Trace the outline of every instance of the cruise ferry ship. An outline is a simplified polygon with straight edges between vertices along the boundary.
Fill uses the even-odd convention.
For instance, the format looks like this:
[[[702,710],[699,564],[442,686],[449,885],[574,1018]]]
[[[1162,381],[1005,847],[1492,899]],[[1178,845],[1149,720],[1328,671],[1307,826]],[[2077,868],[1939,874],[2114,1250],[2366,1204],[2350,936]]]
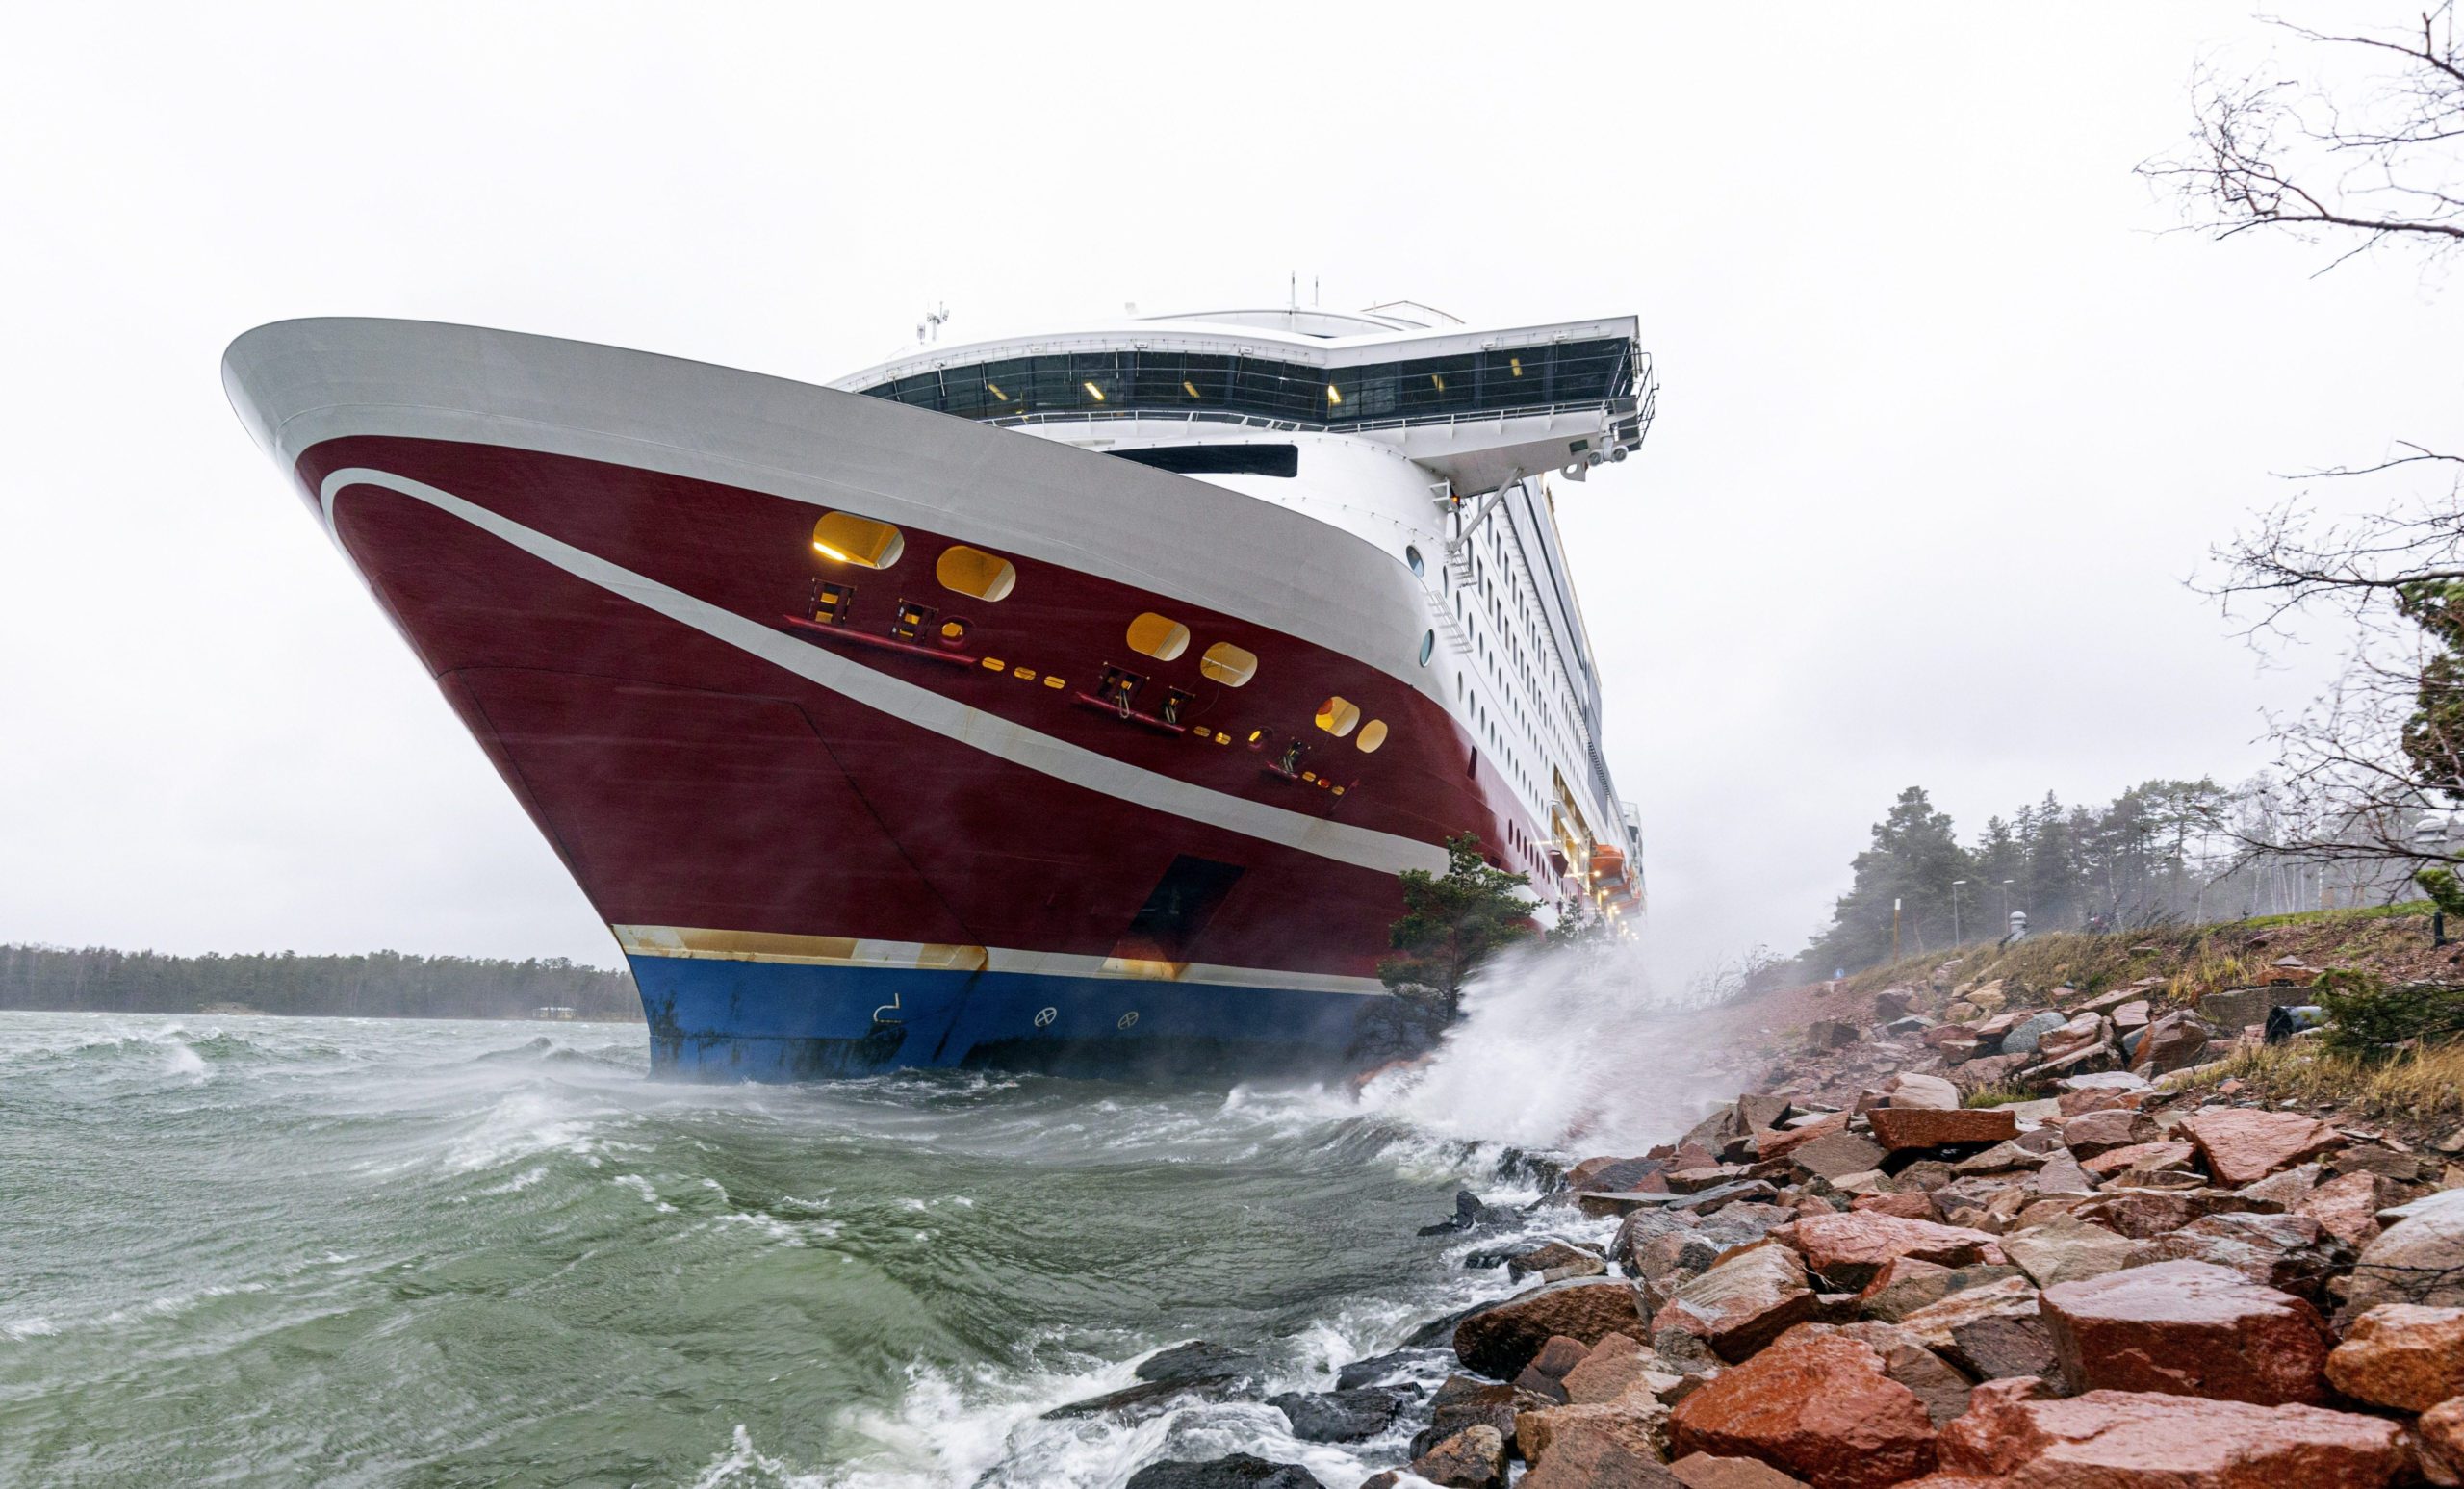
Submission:
[[[966,346],[930,343],[826,387],[619,348],[458,325],[358,318],[282,321],[242,335],[222,363],[231,402],[390,618],[615,936],[640,986],[657,1071],[720,1078],[802,1079],[947,1065],[1150,1075],[1323,1070],[1372,1059],[1403,870],[1444,870],[1450,836],[1476,833],[1494,863],[1529,877],[1540,911],[1576,902],[1622,926],[1642,909],[1639,826],[1616,794],[1601,747],[1602,697],[1553,504],[1645,438],[1656,386],[1631,317],[1478,330],[1414,304],[1348,314],[1293,307],[1162,317]]]

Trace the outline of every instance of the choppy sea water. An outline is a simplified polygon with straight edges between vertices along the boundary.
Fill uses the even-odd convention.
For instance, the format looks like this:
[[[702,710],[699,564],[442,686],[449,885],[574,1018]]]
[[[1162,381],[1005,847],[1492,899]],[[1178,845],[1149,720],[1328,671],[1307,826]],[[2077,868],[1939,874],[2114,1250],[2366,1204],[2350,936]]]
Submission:
[[[1400,1459],[1402,1436],[1342,1448],[1295,1442],[1280,1413],[1254,1401],[1195,1404],[1141,1420],[1041,1421],[1046,1408],[1129,1384],[1134,1360],[1194,1337],[1265,1352],[1279,1389],[1327,1389],[1337,1365],[1387,1348],[1420,1321],[1508,1290],[1502,1271],[1466,1271],[1463,1254],[1501,1239],[1416,1236],[1449,1212],[1459,1181],[1511,1200],[1495,1144],[1401,1096],[1251,1088],[1187,1090],[939,1072],[792,1089],[653,1081],[637,1026],[0,1014],[0,1484],[1096,1486],[1117,1484],[1144,1461],[1244,1450],[1306,1465],[1338,1489]]]

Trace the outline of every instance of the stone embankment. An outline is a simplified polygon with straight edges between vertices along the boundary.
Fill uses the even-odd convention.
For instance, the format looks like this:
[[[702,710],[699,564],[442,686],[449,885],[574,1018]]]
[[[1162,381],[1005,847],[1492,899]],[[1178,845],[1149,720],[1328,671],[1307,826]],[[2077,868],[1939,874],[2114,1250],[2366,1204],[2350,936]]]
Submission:
[[[1422,1422],[1407,1462],[1372,1477],[1362,1489],[2305,1489],[2464,1482],[2464,1133],[2402,1135],[2333,1113],[2272,1109],[2193,1068],[2256,1039],[2278,995],[2264,987],[2168,1007],[2139,985],[2089,997],[2058,989],[2047,1008],[2014,1007],[1996,985],[1885,990],[1860,1017],[1822,1019],[1755,1085],[1673,1142],[1566,1170],[1561,1186],[1521,1219],[1563,1236],[1478,1259],[1533,1285],[1411,1342],[1451,1351],[1450,1372],[1432,1392],[1408,1382],[1414,1348],[1345,1368],[1337,1391],[1277,1399],[1297,1435],[1353,1441]],[[1243,1458],[1149,1466],[1132,1488],[1319,1482],[1294,1466]],[[1464,1230],[1508,1219],[1465,1196]]]

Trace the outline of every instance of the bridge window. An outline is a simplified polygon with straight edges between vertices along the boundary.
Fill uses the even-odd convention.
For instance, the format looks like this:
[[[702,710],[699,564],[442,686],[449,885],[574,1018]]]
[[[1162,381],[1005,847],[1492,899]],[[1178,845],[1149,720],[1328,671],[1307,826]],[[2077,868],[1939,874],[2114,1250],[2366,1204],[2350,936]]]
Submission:
[[[1315,722],[1319,728],[1338,737],[1348,736],[1360,721],[1361,714],[1358,706],[1337,696],[1330,696],[1320,706],[1315,715]]]
[[[1375,753],[1386,741],[1390,730],[1383,720],[1371,720],[1360,732],[1355,743],[1357,748],[1364,754]]]
[[[1165,661],[1174,660],[1184,653],[1191,639],[1191,633],[1186,626],[1152,612],[1143,612],[1134,619],[1127,630],[1127,642],[1136,651]]]
[[[1014,419],[1041,414],[1123,415],[1145,410],[1218,412],[1328,426],[1505,413],[1515,410],[1605,402],[1633,393],[1636,369],[1632,346],[1624,338],[1602,338],[1455,355],[1334,367],[1263,357],[1145,349],[1015,357],[978,365],[911,373],[863,390],[869,396],[973,419]]]
[[[953,545],[942,552],[936,564],[936,577],[943,588],[988,602],[998,602],[1006,598],[1014,587],[1016,572],[1013,564],[1004,558],[962,545]]]
[[[1219,642],[1210,646],[1202,656],[1200,666],[1203,675],[1227,686],[1236,688],[1245,685],[1256,674],[1258,659],[1253,653],[1226,642]]]
[[[815,551],[828,559],[872,569],[886,569],[895,564],[903,554],[903,533],[893,526],[842,511],[827,513],[815,523],[811,543]]]

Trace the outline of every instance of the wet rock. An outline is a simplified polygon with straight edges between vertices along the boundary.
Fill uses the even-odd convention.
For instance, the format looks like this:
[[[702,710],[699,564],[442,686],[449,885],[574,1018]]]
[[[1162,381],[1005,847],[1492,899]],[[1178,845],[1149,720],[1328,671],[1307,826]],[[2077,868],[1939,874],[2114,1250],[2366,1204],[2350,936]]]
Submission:
[[[1607,1270],[1605,1260],[1596,1253],[1557,1242],[1551,1243],[1509,1258],[1505,1262],[1510,1279],[1519,1280],[1528,1275],[1541,1274],[1547,1280],[1604,1275]]]
[[[1159,1382],[1221,1379],[1238,1376],[1255,1376],[1265,1368],[1257,1355],[1202,1341],[1194,1341],[1159,1351],[1136,1365],[1134,1373],[1141,1381]]]
[[[2024,1383],[2001,1381],[1979,1386],[1969,1413],[1941,1431],[1938,1446],[1941,1475],[1920,1482],[1921,1489],[2378,1489],[2395,1481],[2406,1467],[2402,1433],[2393,1423],[2301,1405],[2269,1407],[2175,1396],[2099,1391],[2072,1399],[2030,1399]]]
[[[2314,1219],[2333,1236],[2357,1250],[2369,1245],[2383,1230],[2375,1219],[2377,1212],[2402,1202],[2409,1195],[2405,1185],[2377,1173],[2356,1170],[2323,1183],[2291,1207],[2294,1213]]]
[[[1303,1441],[1332,1443],[1362,1441],[1382,1434],[1417,1397],[1417,1392],[1374,1386],[1322,1393],[1288,1393],[1270,1398],[1268,1403],[1283,1412],[1290,1424],[1293,1436]]]
[[[1685,1489],[1804,1489],[1803,1481],[1755,1459],[1693,1453],[1679,1458],[1669,1466],[1671,1475]]]
[[[1785,1097],[1748,1092],[1738,1095],[1733,1107],[1737,1125],[1745,1132],[1750,1134],[1779,1128],[1794,1110]]]
[[[1790,1326],[1813,1317],[1818,1304],[1797,1252],[1786,1245],[1763,1245],[1733,1256],[1680,1285],[1669,1302],[1652,1320],[1656,1347],[1665,1355],[1669,1349],[1658,1343],[1662,1331],[1675,1329],[1701,1339],[1720,1359],[1741,1361]]]
[[[1245,1383],[1263,1373],[1264,1364],[1256,1355],[1198,1340],[1160,1351],[1138,1364],[1134,1373],[1139,1383],[1114,1392],[1065,1404],[1041,1414],[1045,1420],[1068,1420],[1109,1413],[1142,1415],[1174,1401],[1194,1398],[1217,1400],[1237,1394]]]
[[[2327,1282],[2347,1271],[2355,1259],[2352,1249],[2325,1231],[2318,1221],[2306,1216],[2230,1213],[2208,1216],[2172,1233],[2135,1245],[2128,1266],[2181,1260],[2202,1261],[2230,1269],[2254,1281],[2319,1303],[2324,1300]]]
[[[1835,1336],[1798,1337],[1765,1350],[1683,1399],[1670,1419],[1674,1451],[1753,1457],[1784,1470],[1818,1489],[1877,1489],[1927,1473],[1934,1465],[1934,1428],[1922,1403],[1910,1389],[1887,1376],[1881,1355],[1864,1344]]]
[[[2089,1194],[2094,1193],[2094,1182],[2088,1177],[2080,1164],[2066,1151],[2050,1156],[2038,1172],[2035,1187],[2040,1194]]]
[[[1524,1369],[1553,1335],[1562,1335],[1588,1346],[1614,1332],[1630,1332],[1642,1325],[1633,1288],[1622,1281],[1580,1281],[1550,1285],[1466,1317],[1454,1331],[1453,1343],[1457,1356],[1469,1370],[1500,1379],[1511,1379]]]
[[[2341,1145],[2342,1140],[2327,1124],[2297,1113],[2256,1109],[2214,1107],[2199,1111],[2182,1121],[2177,1131],[2196,1145],[2200,1158],[2219,1184],[2230,1187],[2246,1185]]]
[[[2309,1302],[2254,1282],[2230,1270],[2196,1261],[2176,1261],[2140,1267],[2043,1291],[2040,1305],[2052,1335],[2065,1383],[2071,1393],[2113,1390],[2193,1396],[2263,1404],[2315,1403],[2324,1399],[2322,1372],[2329,1342],[2323,1322]]]
[[[1870,1212],[1916,1219],[1933,1219],[1937,1216],[1931,1197],[1923,1192],[1890,1192],[1858,1195],[1851,1203],[1851,1212]]]
[[[1625,1158],[1601,1157],[1583,1160],[1566,1172],[1566,1189],[1577,1192],[1591,1190],[1622,1192],[1654,1188],[1650,1181],[1667,1169],[1665,1161],[1648,1158]]]
[[[1434,1348],[1421,1348],[1400,1349],[1346,1364],[1337,1371],[1337,1390],[1346,1391],[1385,1382],[1441,1358],[1445,1352]]]
[[[2016,1137],[2016,1121],[2008,1110],[1999,1108],[1908,1109],[1885,1107],[1870,1110],[1865,1117],[1877,1139],[1891,1151],[1965,1144],[1989,1144]]]
[[[2392,1304],[2375,1307],[2355,1320],[2345,1340],[2327,1356],[2326,1374],[2335,1387],[2349,1397],[2377,1405],[2420,1413],[2451,1398],[2464,1397],[2464,1309]]]
[[[1889,1261],[1903,1256],[1952,1267],[2004,1261],[1990,1234],[1870,1212],[1835,1213],[1808,1217],[1773,1234],[1803,1255],[1807,1266],[1839,1291],[1861,1291]]]
[[[2050,1063],[2062,1060],[2088,1049],[2109,1043],[2111,1037],[2110,1023],[2100,1014],[2092,1011],[2079,1013],[2058,1027],[2043,1031],[2038,1038],[2037,1052],[2040,1060]]]
[[[2138,1244],[2114,1231],[2066,1214],[2043,1224],[2004,1234],[1999,1244],[2005,1254],[2041,1289],[2100,1276],[2127,1266]]]
[[[1326,1489],[1320,1479],[1300,1466],[1273,1462],[1245,1453],[1201,1462],[1173,1460],[1149,1464],[1128,1477],[1126,1489]]]
[[[2339,1176],[2356,1173],[2373,1173],[2408,1186],[2418,1182],[2423,1174],[2422,1159],[2408,1152],[2400,1152],[2380,1142],[2355,1142],[2333,1154],[2326,1163],[2330,1172]]]
[[[2382,1303],[2402,1302],[2443,1307],[2464,1306],[2464,1190],[2453,1190],[2379,1214],[2378,1219],[2387,1229],[2362,1250],[2350,1278],[2346,1306],[2356,1314]]]
[[[2150,1240],[2180,1228],[2209,1215],[2267,1208],[2264,1204],[2226,1191],[2201,1188],[2188,1190],[2117,1189],[2104,1192],[2077,1209],[2079,1218],[2107,1227],[2134,1240]]]
[[[1415,1458],[1470,1426],[1486,1425],[1499,1433],[1510,1452],[1513,1448],[1516,1419],[1520,1414],[1555,1404],[1551,1399],[1509,1385],[1484,1381],[1458,1374],[1448,1378],[1431,1397],[1430,1424],[1414,1436],[1409,1450]]]
[[[1506,1438],[1493,1426],[1477,1424],[1453,1434],[1416,1456],[1411,1468],[1416,1475],[1450,1489],[1501,1489],[1506,1480],[1507,1463]]]
[[[2000,1142],[1953,1164],[1954,1173],[1961,1176],[1989,1175],[2015,1175],[2022,1171],[2040,1168],[2048,1162],[2046,1155],[2016,1141]]]
[[[1480,1226],[1512,1224],[1523,1219],[1523,1211],[1510,1207],[1488,1206],[1469,1191],[1458,1191],[1455,1199],[1455,1213],[1452,1219],[1419,1228],[1418,1235],[1430,1236],[1471,1230]]]

